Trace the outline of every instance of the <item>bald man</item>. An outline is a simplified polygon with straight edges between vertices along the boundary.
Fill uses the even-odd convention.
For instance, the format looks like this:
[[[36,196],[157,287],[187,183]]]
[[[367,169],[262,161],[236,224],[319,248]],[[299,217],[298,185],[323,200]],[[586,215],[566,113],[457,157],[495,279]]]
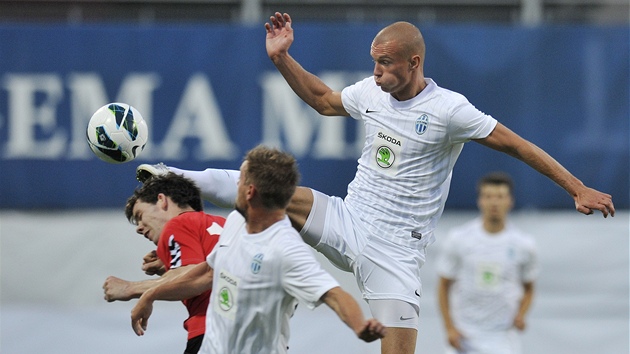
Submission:
[[[287,53],[294,39],[291,17],[287,14],[275,13],[266,24],[266,48],[269,57],[290,86],[300,98],[323,116],[348,116],[364,122],[366,138],[354,180],[349,184],[346,199],[329,196],[309,188],[298,187],[287,210],[293,224],[307,243],[323,254],[338,267],[354,274],[359,287],[375,318],[388,327],[388,334],[382,339],[381,352],[385,354],[410,354],[415,351],[421,291],[420,268],[424,264],[426,247],[435,241],[433,232],[442,213],[449,189],[452,170],[465,142],[472,140],[520,159],[561,186],[574,198],[577,211],[588,215],[599,209],[604,216],[615,215],[611,196],[587,187],[544,151],[519,136],[490,116],[479,111],[462,95],[440,87],[432,80],[424,77],[425,44],[420,31],[408,22],[397,22],[381,30],[373,40],[370,51],[374,64],[373,75],[339,92],[335,91],[305,69]],[[233,205],[236,198],[237,171],[210,169],[203,171],[187,171],[169,168],[196,181],[207,199],[219,205]],[[140,165],[137,171],[137,177],[168,171],[164,166]]]

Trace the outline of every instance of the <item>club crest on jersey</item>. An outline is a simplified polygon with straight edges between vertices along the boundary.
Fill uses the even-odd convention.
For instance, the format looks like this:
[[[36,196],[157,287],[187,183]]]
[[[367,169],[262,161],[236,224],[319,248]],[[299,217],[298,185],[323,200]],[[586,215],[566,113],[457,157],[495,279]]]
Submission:
[[[250,268],[253,274],[257,274],[260,272],[264,255],[261,253],[254,255]]]
[[[429,119],[427,114],[423,114],[418,118],[416,119],[415,126],[415,130],[418,135],[423,135],[426,131],[428,127]]]

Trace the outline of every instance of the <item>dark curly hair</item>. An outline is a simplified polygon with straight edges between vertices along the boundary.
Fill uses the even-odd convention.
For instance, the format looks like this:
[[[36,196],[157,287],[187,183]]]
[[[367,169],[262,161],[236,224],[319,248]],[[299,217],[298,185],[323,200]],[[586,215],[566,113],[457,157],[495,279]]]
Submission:
[[[196,211],[203,211],[203,203],[201,199],[199,188],[190,180],[180,175],[170,172],[168,174],[160,176],[153,176],[146,181],[141,187],[135,190],[132,196],[128,198],[125,208],[125,215],[130,222],[135,224],[133,209],[137,201],[140,201],[152,204],[156,204],[160,193],[167,196],[181,208],[185,208],[190,207]]]

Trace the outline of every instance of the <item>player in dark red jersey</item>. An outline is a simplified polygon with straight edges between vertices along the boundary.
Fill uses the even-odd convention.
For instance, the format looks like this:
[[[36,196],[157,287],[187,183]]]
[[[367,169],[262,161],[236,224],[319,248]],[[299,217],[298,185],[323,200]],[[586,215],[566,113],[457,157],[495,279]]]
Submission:
[[[126,218],[136,226],[136,231],[157,245],[157,250],[145,256],[143,268],[147,274],[160,274],[161,278],[141,281],[128,281],[112,276],[108,277],[103,286],[106,300],[110,302],[118,300],[125,301],[139,297],[148,289],[168,279],[185,273],[190,270],[191,266],[205,261],[206,257],[217,243],[225,221],[224,217],[204,213],[199,190],[192,181],[172,173],[151,178],[128,199],[125,209]],[[190,315],[183,324],[188,333],[188,341],[184,354],[197,354],[205,332],[205,318],[210,296],[210,290],[200,295],[183,301]]]

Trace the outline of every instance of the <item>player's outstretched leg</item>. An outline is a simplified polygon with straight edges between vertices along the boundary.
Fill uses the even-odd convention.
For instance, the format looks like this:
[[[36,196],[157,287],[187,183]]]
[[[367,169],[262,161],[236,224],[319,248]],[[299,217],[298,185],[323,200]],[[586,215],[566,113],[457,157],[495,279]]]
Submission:
[[[139,181],[144,183],[147,179],[154,175],[162,175],[171,172],[181,175],[193,181],[200,189],[202,198],[222,208],[233,208],[235,203],[237,192],[237,185],[240,174],[237,170],[214,169],[210,168],[200,171],[183,170],[160,163],[155,165],[145,164],[139,165],[136,170],[136,177]]]

